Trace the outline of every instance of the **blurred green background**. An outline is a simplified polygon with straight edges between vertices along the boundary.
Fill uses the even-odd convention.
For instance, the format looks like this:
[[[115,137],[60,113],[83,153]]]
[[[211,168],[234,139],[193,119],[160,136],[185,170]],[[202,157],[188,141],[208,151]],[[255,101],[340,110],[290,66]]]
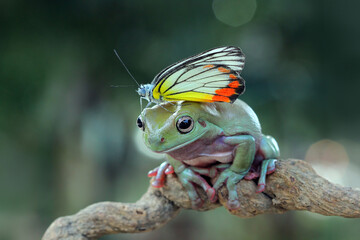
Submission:
[[[1,0],[0,5],[0,174],[0,239],[40,239],[49,224],[57,217],[72,214],[90,204],[100,201],[134,202],[146,191],[148,184],[147,171],[160,164],[161,156],[150,154],[143,143],[135,122],[140,110],[136,86],[114,55],[115,48],[139,82],[148,84],[160,70],[178,60],[217,46],[234,45],[242,48],[247,58],[243,76],[247,84],[247,90],[241,98],[257,112],[266,134],[270,134],[278,140],[284,158],[300,158],[311,162],[319,173],[334,182],[349,186],[360,187],[359,72],[360,54],[359,1],[351,0],[336,1],[286,0],[142,1],[121,0],[49,1]],[[282,215],[266,215],[248,219],[239,219],[220,208],[210,212],[183,211],[176,219],[162,228],[151,233],[108,235],[105,239],[358,239],[360,220],[327,217],[305,212],[292,212]],[[134,85],[121,88],[110,88],[111,84]]]

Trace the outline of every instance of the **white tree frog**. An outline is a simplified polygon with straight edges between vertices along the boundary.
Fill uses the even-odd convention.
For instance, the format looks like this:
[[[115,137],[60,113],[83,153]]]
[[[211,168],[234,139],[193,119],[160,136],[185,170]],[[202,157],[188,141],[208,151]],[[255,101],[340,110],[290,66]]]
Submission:
[[[137,121],[138,127],[143,130],[144,143],[153,151],[166,154],[168,160],[157,168],[149,172],[148,176],[155,176],[155,181],[151,184],[155,187],[163,187],[167,175],[175,172],[188,194],[194,208],[201,208],[202,202],[193,184],[202,187],[212,202],[217,202],[216,192],[222,185],[226,185],[229,193],[228,204],[229,209],[238,209],[240,206],[236,189],[239,181],[244,178],[251,179],[259,177],[257,192],[262,192],[265,188],[265,176],[275,171],[275,162],[279,157],[279,146],[273,137],[262,135],[259,121],[253,110],[244,102],[237,99],[233,104],[223,103],[176,102],[167,103],[144,109]]]

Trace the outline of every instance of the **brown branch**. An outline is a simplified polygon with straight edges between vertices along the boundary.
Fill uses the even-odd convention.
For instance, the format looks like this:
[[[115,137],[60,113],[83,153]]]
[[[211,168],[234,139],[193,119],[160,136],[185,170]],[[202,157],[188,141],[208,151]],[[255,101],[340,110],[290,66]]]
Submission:
[[[256,182],[243,180],[239,182],[239,195],[242,207],[238,210],[229,210],[232,214],[242,217],[250,217],[266,213],[283,213],[289,210],[305,210],[328,216],[340,216],[350,218],[360,218],[360,190],[334,184],[319,176],[308,163],[300,160],[289,159],[277,161],[276,172],[267,177],[267,185],[264,193],[256,194]],[[135,203],[125,203],[103,202],[92,205],[74,215],[59,218],[52,223],[43,236],[43,240],[58,239],[95,239],[104,235],[116,233],[151,231],[161,226],[176,216],[180,208],[191,208],[191,203],[186,193],[175,176],[168,176],[166,187],[159,190],[150,187],[140,200]],[[201,210],[209,210],[222,205],[226,207],[227,199],[227,191],[224,186],[219,192],[219,203],[213,205],[207,201],[205,193],[201,189],[197,189],[205,202]]]
[[[176,216],[180,208],[164,197],[159,190],[149,187],[148,191],[135,203],[102,202],[91,205],[80,211],[77,214],[58,218],[50,225],[43,237],[42,240],[59,239],[88,239],[96,239],[106,234],[123,233],[131,232],[132,233],[150,231],[158,228],[169,221]]]

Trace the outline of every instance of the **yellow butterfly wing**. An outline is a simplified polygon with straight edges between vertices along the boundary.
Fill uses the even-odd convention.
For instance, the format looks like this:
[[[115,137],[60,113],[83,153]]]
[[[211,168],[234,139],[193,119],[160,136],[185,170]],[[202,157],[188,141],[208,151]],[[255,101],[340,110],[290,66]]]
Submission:
[[[245,57],[240,49],[235,47],[222,47],[210,50],[200,54],[181,61],[165,69],[155,77],[153,82],[154,86],[152,93],[153,98],[162,101],[179,101],[183,100],[187,101],[206,102],[234,102],[239,95],[245,91],[245,81],[240,77],[240,73],[244,65]]]

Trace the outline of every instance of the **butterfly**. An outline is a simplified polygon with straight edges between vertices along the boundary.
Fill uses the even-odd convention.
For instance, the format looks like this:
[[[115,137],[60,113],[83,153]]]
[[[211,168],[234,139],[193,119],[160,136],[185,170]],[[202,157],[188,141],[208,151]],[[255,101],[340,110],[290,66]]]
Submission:
[[[233,103],[237,98],[241,94],[245,91],[245,81],[240,75],[245,63],[245,56],[240,48],[231,46],[220,47],[209,50],[182,60],[166,68],[156,75],[151,83],[139,85],[137,92],[140,96],[140,100],[145,99],[149,102],[148,106],[152,103],[158,104],[162,102],[183,101],[206,102],[224,102]]]

